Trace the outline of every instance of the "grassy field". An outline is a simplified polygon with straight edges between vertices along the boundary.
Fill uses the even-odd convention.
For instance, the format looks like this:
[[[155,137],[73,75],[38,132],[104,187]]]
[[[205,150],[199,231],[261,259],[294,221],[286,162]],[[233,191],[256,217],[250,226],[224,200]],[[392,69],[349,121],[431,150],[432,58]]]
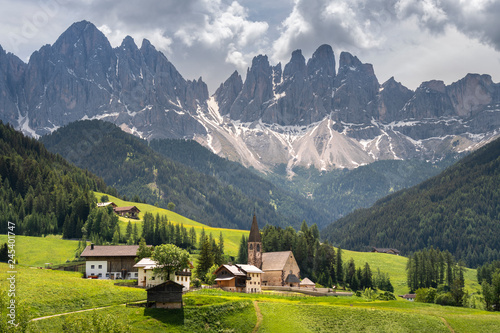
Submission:
[[[369,252],[358,252],[346,250],[342,250],[344,263],[353,258],[357,267],[362,267],[367,261],[374,275],[379,267],[381,272],[387,272],[390,276],[391,282],[395,290],[394,294],[405,294],[409,292],[407,285],[406,265],[409,258],[389,254]],[[475,292],[481,289],[481,287],[477,282],[477,270],[467,268],[465,272],[465,288],[471,293]]]
[[[75,257],[75,253],[78,246],[78,241],[68,240],[63,240],[61,235],[49,235],[42,237],[20,236],[20,235],[15,238],[16,259],[18,259],[20,265],[44,267],[46,263],[59,264],[64,263],[68,260],[72,261]],[[7,240],[7,235],[0,235],[0,243],[5,243]]]
[[[38,321],[31,326],[32,331],[54,332],[61,331],[64,321],[78,321],[89,323],[97,313],[103,318],[109,318],[125,325],[133,332],[252,332],[258,322],[258,332],[451,332],[500,332],[500,314],[471,309],[450,307],[404,301],[370,301],[355,297],[286,297],[270,294],[242,294],[211,290],[187,293],[184,297],[184,310],[166,310],[116,306],[92,312],[80,313]]]
[[[16,266],[16,283],[17,299],[24,301],[26,305],[30,307],[32,316],[36,317],[86,309],[102,306],[120,304],[133,301],[146,299],[146,292],[142,289],[115,286],[111,280],[97,280],[83,279],[81,273],[59,271],[30,267]],[[0,262],[0,282],[1,290],[6,290],[7,287],[8,265]]]
[[[239,246],[242,235],[249,236],[249,230],[213,228],[187,218],[172,211],[151,205],[125,201],[115,197],[108,195],[109,200],[120,206],[137,206],[141,212],[139,214],[139,220],[129,220],[134,224],[136,224],[140,234],[142,231],[142,216],[147,212],[151,212],[155,217],[157,213],[161,216],[166,215],[171,222],[175,224],[182,224],[189,229],[193,226],[198,236],[204,227],[206,234],[212,233],[213,237],[218,239],[221,230],[224,238],[225,253],[232,256],[236,256],[238,251]],[[122,234],[125,234],[127,224],[129,219],[120,217],[120,229]],[[104,194],[98,192],[94,192],[98,202]],[[249,216],[249,228],[251,224],[251,216]]]

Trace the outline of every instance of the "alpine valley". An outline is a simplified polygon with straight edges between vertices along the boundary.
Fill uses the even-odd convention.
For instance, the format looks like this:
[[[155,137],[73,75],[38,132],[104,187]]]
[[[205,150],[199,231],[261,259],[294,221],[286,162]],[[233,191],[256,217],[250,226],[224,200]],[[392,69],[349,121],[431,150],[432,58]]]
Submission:
[[[207,85],[200,79],[192,81],[184,79],[171,62],[147,40],[143,40],[139,49],[131,37],[126,37],[119,47],[113,48],[105,36],[89,21],[73,23],[52,45],[46,45],[32,54],[27,64],[0,47],[0,119],[37,138],[77,120],[98,119],[114,123],[123,130],[145,139],[194,139],[218,155],[268,174],[281,164],[289,177],[294,175],[294,168],[314,166],[317,170],[351,169],[380,160],[407,160],[416,159],[435,162],[462,152],[474,150],[498,136],[500,125],[500,84],[494,83],[489,75],[469,74],[462,79],[449,85],[439,80],[424,82],[413,92],[392,78],[380,84],[371,65],[361,62],[357,57],[346,52],[340,54],[337,65],[335,56],[330,45],[321,45],[307,62],[300,50],[293,51],[289,63],[272,65],[265,55],[256,55],[244,78],[236,71],[210,97]]]

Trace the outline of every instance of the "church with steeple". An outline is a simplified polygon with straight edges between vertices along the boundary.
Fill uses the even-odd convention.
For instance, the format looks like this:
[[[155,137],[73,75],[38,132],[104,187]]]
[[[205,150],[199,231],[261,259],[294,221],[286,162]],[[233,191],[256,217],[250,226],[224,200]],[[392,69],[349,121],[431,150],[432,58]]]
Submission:
[[[248,241],[248,264],[255,266],[263,271],[262,278],[262,286],[282,286],[299,287],[300,279],[300,270],[292,252],[293,251],[267,252],[262,253],[262,241],[255,213],[254,213]]]

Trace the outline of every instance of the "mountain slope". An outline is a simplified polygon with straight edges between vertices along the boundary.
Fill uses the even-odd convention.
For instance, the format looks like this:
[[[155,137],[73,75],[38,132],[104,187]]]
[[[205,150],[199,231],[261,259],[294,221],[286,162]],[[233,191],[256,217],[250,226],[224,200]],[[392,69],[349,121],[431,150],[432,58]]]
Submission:
[[[112,188],[108,188],[102,179],[69,163],[59,156],[51,153],[40,143],[5,125],[0,120],[0,232],[5,234],[10,231],[17,235],[63,234],[67,238],[80,238],[82,234],[81,229],[89,213],[95,206],[94,196],[90,190],[112,193],[116,193]]]
[[[292,194],[276,186],[269,181],[262,178],[257,172],[249,170],[238,163],[224,159],[213,153],[193,140],[158,139],[149,141],[149,146],[157,152],[173,160],[177,161],[194,169],[206,175],[214,177],[224,183],[240,191],[247,196],[253,198],[258,198],[266,202],[270,202],[276,209],[277,213],[287,218],[287,220],[293,221],[293,227],[299,227],[298,223],[304,219],[311,224],[317,223],[320,228],[324,227],[334,219],[327,213],[327,206],[306,199],[302,196],[298,194]]]
[[[370,246],[399,248],[404,255],[423,248],[432,246],[449,251],[459,259],[464,259],[470,267],[500,258],[500,197],[500,139],[498,139],[466,157],[437,176],[432,178],[413,188],[396,193],[378,201],[375,205],[368,209],[360,209],[328,226],[323,232],[323,237],[344,248],[356,250],[367,250]]]
[[[220,227],[245,229],[249,227],[248,216],[256,208],[258,216],[262,216],[263,224],[284,225],[298,225],[303,219],[302,215],[298,216],[289,213],[285,216],[276,212],[267,197],[260,198],[255,194],[250,194],[219,181],[214,177],[203,174],[181,164],[168,159],[152,150],[145,141],[124,132],[113,124],[101,121],[94,120],[73,123],[41,138],[42,142],[52,151],[60,154],[68,160],[101,176],[107,183],[112,184],[121,193],[131,197],[136,195],[150,203],[156,203],[161,207],[166,207],[169,202],[176,204],[176,212],[189,218],[211,226]]]

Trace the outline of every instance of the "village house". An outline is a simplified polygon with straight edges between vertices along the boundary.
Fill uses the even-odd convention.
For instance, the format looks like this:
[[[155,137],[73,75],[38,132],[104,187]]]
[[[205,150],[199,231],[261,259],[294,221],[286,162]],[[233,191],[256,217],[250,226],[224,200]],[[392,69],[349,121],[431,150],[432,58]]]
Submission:
[[[225,265],[221,265],[214,273],[216,277],[215,281],[220,288],[227,291],[232,291],[250,293],[261,292],[261,278],[263,271],[252,265],[242,265],[238,264],[234,265],[227,264]]]
[[[262,243],[257,221],[255,214],[254,214],[248,242],[248,264],[253,265],[259,268],[263,271],[261,284],[264,286],[282,286],[299,287],[300,281],[300,270],[292,252],[293,251],[268,252],[262,253]]]
[[[166,281],[161,277],[154,273],[153,269],[157,267],[157,262],[149,258],[143,258],[133,266],[138,270],[138,286],[146,287],[149,288],[163,283]],[[185,291],[189,290],[190,286],[191,274],[192,276],[191,270],[193,266],[190,262],[190,267],[183,270],[172,273],[170,277],[170,280],[179,284],[183,286]]]
[[[314,289],[315,287],[315,283],[313,282],[308,278],[304,278],[300,283],[300,288],[310,289]]]
[[[115,213],[123,217],[132,218],[138,218],[138,213],[139,215],[140,211],[136,206],[127,206],[125,207],[115,207],[114,210]]]
[[[183,293],[183,285],[177,283],[170,280],[166,281],[162,283],[151,287],[147,289],[147,307],[158,308],[175,309],[179,309],[183,307],[182,297]]]
[[[101,279],[138,279],[138,270],[134,267],[136,254],[139,247],[138,245],[117,245],[113,246],[107,245],[97,245],[91,244],[85,248],[81,255],[81,257],[86,259],[85,268],[85,277]]]
[[[391,248],[379,248],[373,247],[371,252],[380,253],[385,253],[389,254],[398,255],[399,257],[400,252],[399,250]]]

